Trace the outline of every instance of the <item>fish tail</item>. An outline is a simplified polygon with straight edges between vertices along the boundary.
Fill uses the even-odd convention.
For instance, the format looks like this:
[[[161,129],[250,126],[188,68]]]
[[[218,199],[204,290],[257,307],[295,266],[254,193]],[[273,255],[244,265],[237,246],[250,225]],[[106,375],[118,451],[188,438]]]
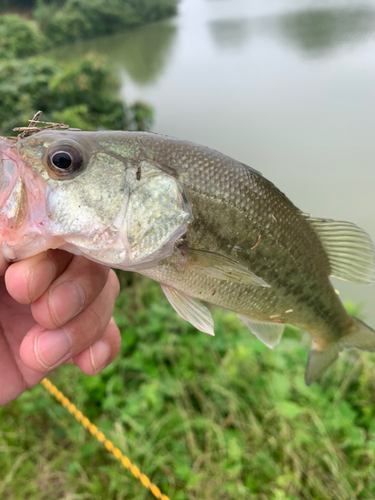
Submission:
[[[320,377],[325,371],[337,358],[340,352],[344,349],[358,349],[373,352],[375,351],[375,331],[363,322],[357,318],[352,317],[353,323],[348,334],[343,337],[337,342],[328,345],[321,349],[315,346],[310,350],[305,377],[306,384],[309,385]]]
[[[366,351],[373,352],[375,351],[375,331],[371,328],[365,323],[357,318],[353,317],[352,318],[354,322],[352,327],[348,335],[344,336],[340,341],[341,349],[350,349],[354,348]]]

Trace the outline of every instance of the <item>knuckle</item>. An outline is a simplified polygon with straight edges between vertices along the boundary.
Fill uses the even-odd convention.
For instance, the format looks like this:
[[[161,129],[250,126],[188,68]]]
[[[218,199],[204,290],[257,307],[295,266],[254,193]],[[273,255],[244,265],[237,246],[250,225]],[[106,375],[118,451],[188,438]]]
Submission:
[[[94,290],[99,290],[103,289],[108,279],[109,268],[95,262],[89,260],[83,257],[76,257],[75,265],[74,270],[75,274],[80,277],[85,277],[90,276],[90,288]]]
[[[65,251],[57,249],[49,249],[43,254],[45,259],[51,260],[56,266],[59,271],[59,274],[64,271],[69,264],[72,260],[74,256],[71,254]]]
[[[95,262],[82,256],[76,256],[75,259],[81,268],[83,267],[86,271],[89,271],[96,275],[101,276],[106,276],[108,273],[108,268],[97,262]]]
[[[120,285],[119,280],[115,272],[111,269],[109,273],[109,275],[108,280],[111,286],[116,297],[119,295],[120,291]]]
[[[103,323],[102,315],[97,312],[94,308],[89,308],[83,312],[79,322],[71,325],[65,329],[69,330],[72,336],[74,344],[74,355],[78,354],[88,347],[101,336],[105,327]]]
[[[96,277],[104,283],[106,282],[108,278],[109,268],[100,264],[93,262],[92,261],[93,266],[92,267],[93,273],[95,273]]]
[[[100,314],[98,309],[92,307],[85,312],[89,316],[88,321],[92,328],[92,331],[96,332],[95,338],[99,335],[101,335],[105,327],[103,323],[103,314]]]
[[[109,330],[108,336],[110,340],[109,341],[109,342],[111,346],[111,355],[108,364],[114,360],[118,355],[120,353],[121,345],[121,333],[115,322],[113,318],[112,317],[107,328],[107,333]]]

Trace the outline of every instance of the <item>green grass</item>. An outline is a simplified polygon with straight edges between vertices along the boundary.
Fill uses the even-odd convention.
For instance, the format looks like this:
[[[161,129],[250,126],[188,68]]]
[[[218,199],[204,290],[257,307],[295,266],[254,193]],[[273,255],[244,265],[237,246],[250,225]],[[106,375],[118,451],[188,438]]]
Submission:
[[[375,499],[375,358],[368,354],[345,353],[319,384],[306,388],[303,379],[309,340],[293,329],[287,329],[281,344],[272,351],[266,348],[242,326],[233,313],[215,310],[216,338],[200,333],[177,316],[162,296],[158,285],[138,276],[119,297],[115,316],[123,332],[122,352],[116,362],[99,375],[91,378],[83,375],[73,366],[63,366],[51,379],[117,446],[173,500],[193,499],[200,500],[255,499],[264,500]],[[0,499],[88,499],[152,499],[152,495],[114,460],[42,387],[38,386],[0,410]]]

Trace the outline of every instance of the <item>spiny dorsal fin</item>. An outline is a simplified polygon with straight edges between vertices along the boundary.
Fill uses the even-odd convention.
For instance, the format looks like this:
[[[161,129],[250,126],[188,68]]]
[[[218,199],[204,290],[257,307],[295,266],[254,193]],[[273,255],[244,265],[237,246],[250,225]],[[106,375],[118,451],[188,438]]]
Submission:
[[[207,251],[192,249],[185,246],[180,246],[179,248],[186,261],[181,264],[182,265],[189,268],[206,275],[220,280],[236,282],[241,284],[261,286],[269,288],[270,287],[264,280],[257,276],[245,267],[229,258],[219,254]]]
[[[311,224],[318,236],[328,256],[331,270],[331,276],[344,280],[353,282],[359,284],[367,284],[375,281],[375,251],[374,246],[368,234],[354,224],[347,222],[335,221],[327,219],[320,219],[307,217],[307,221]]]
[[[277,323],[262,321],[240,314],[238,314],[238,318],[243,322],[256,337],[268,347],[272,349],[276,345],[280,342],[285,326],[285,325],[281,323]]]
[[[214,336],[214,323],[210,312],[205,306],[190,296],[180,291],[169,285],[161,284],[162,289],[170,303],[177,313],[184,319],[189,322],[200,331]]]

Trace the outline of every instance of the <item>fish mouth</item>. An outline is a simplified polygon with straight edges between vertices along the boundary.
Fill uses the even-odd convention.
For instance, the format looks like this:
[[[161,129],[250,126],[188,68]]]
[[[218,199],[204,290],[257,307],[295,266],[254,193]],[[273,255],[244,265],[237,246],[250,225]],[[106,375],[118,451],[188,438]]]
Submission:
[[[52,247],[48,245],[44,233],[44,224],[46,219],[45,202],[45,188],[40,180],[33,173],[28,164],[20,155],[17,147],[17,139],[0,137],[0,250],[7,261],[11,262],[25,258]]]
[[[0,138],[0,235],[5,239],[9,232],[19,229],[23,224],[27,210],[27,194],[20,173],[20,166],[17,151],[14,147],[15,141],[11,139]]]
[[[1,182],[0,189],[3,190],[3,183],[7,179],[3,179],[4,175],[8,178],[14,168],[17,164],[17,154],[14,148],[15,142],[10,139],[0,137],[0,158],[1,178]],[[7,182],[4,186],[6,187]]]
[[[16,141],[6,138],[0,138],[0,210],[2,210],[13,190],[19,178],[18,157],[17,152],[14,147]]]

